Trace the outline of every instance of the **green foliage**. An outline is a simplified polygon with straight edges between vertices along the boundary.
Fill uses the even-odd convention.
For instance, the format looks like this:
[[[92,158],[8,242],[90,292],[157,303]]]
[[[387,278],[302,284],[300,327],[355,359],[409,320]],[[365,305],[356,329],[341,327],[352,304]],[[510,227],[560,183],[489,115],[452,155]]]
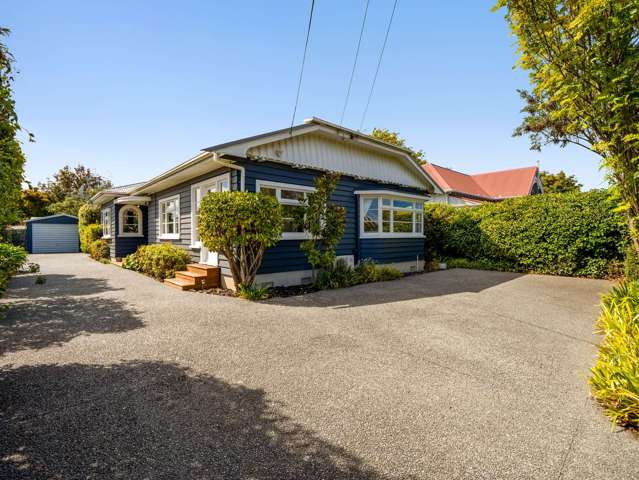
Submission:
[[[505,272],[510,271],[516,271],[517,267],[512,262],[495,260],[482,258],[478,259],[456,258],[450,258],[446,260],[447,268],[458,268],[475,269],[486,270],[501,271]]]
[[[40,217],[49,215],[48,206],[50,205],[51,201],[46,193],[37,189],[29,188],[21,192],[21,206],[22,218],[27,219],[34,217]]]
[[[597,325],[599,331],[604,334],[604,339],[600,346],[597,361],[592,370],[590,381],[593,394],[604,408],[604,412],[616,424],[639,428],[639,282],[627,282],[615,287],[602,299],[601,313]]]
[[[315,287],[319,289],[330,289],[343,288],[366,283],[394,280],[402,277],[402,273],[394,267],[376,265],[374,261],[370,259],[363,259],[354,269],[341,260],[337,261],[320,271],[315,281]]]
[[[14,79],[12,66],[14,59],[4,43],[0,42],[0,233],[5,227],[18,221],[22,215],[21,210],[21,184],[23,180],[25,158],[21,149],[20,143],[17,138],[17,133],[21,130],[15,109],[15,102],[13,98],[12,83]],[[0,27],[0,39],[10,33],[9,29]]]
[[[456,208],[440,204],[425,205],[425,224],[426,244],[431,257],[488,261],[485,265],[496,262],[498,269],[561,275],[601,278],[610,276],[619,269],[626,243],[626,231],[621,214],[617,212],[607,191],[591,191],[586,193],[576,193],[536,195],[468,208]]]
[[[627,247],[626,254],[624,262],[624,275],[626,279],[632,281],[639,280],[639,255],[633,247]]]
[[[211,193],[202,198],[198,219],[199,234],[203,245],[212,251],[220,252],[227,258],[235,285],[252,285],[266,249],[274,245],[280,240],[282,229],[282,216],[281,207],[275,198],[261,194],[234,191]]]
[[[88,200],[86,198],[75,195],[71,195],[66,197],[60,201],[52,203],[47,207],[49,214],[59,214],[63,213],[75,216],[78,216],[79,210],[86,202]]]
[[[421,150],[415,150],[407,146],[405,139],[401,138],[399,133],[387,129],[375,128],[371,131],[371,136],[387,143],[409,150],[412,157],[419,165],[427,163],[424,152]]]
[[[27,253],[24,248],[5,243],[0,243],[0,294],[2,294],[6,288],[7,283],[10,278],[17,273],[27,260]]]
[[[540,177],[543,187],[544,193],[560,193],[575,192],[579,191],[583,185],[579,183],[574,175],[569,176],[562,170],[557,173],[552,173],[545,171],[540,172]]]
[[[91,258],[98,261],[105,260],[110,258],[110,248],[108,242],[101,239],[97,239],[89,244],[88,248],[88,252]]]
[[[78,215],[78,224],[81,226],[100,223],[100,207],[97,205],[89,203],[86,203],[79,208]]]
[[[247,286],[247,285],[240,284],[237,291],[238,296],[248,300],[257,301],[265,299],[269,297],[269,293],[270,289],[267,287],[259,287],[252,285]]]
[[[344,234],[345,224],[345,208],[331,202],[330,198],[340,178],[338,174],[328,173],[314,179],[316,191],[307,194],[301,203],[303,215],[301,220],[310,238],[301,243],[300,248],[306,253],[309,263],[315,268],[327,268],[334,263],[336,256],[335,251]]]
[[[174,277],[176,271],[186,270],[186,266],[190,261],[190,257],[186,251],[169,243],[163,243],[140,246],[136,252],[126,257],[123,263],[123,267],[141,272],[156,279],[161,280]]]
[[[529,72],[529,78],[533,88],[532,92],[520,92],[525,103],[523,124],[515,131],[515,135],[530,135],[532,148],[539,149],[547,143],[562,145],[575,144],[599,154],[613,184],[617,189],[628,218],[630,236],[635,250],[639,251],[639,132],[639,45],[637,39],[637,26],[639,22],[639,10],[636,0],[499,0],[494,8],[505,7],[507,20],[518,41],[519,66]]]
[[[87,225],[79,225],[80,248],[83,253],[89,253],[89,246],[95,241],[101,238],[102,234],[102,228],[100,224],[91,224]]]

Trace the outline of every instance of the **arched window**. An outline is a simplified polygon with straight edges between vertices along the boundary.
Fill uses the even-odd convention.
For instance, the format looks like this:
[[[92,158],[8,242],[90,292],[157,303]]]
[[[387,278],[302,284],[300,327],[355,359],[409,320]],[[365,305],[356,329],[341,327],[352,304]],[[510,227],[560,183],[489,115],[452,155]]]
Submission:
[[[127,205],[120,208],[119,215],[119,236],[143,236],[142,217],[142,212],[140,208],[134,205]]]

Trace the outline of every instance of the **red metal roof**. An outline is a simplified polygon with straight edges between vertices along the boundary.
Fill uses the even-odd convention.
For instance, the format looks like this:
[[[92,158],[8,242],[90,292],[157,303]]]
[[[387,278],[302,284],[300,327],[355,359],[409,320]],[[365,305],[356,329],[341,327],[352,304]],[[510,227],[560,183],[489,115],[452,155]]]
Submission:
[[[537,173],[537,167],[528,167],[469,175],[447,168],[432,164],[425,164],[423,168],[445,193],[453,192],[493,200],[529,195]]]

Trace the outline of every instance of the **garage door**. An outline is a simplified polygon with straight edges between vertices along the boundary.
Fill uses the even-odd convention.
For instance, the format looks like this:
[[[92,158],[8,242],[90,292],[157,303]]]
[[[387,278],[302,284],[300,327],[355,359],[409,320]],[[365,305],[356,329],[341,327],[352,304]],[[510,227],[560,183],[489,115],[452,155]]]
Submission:
[[[78,228],[76,224],[56,224],[34,223],[32,226],[32,249],[33,253],[74,253],[79,251],[79,243]]]

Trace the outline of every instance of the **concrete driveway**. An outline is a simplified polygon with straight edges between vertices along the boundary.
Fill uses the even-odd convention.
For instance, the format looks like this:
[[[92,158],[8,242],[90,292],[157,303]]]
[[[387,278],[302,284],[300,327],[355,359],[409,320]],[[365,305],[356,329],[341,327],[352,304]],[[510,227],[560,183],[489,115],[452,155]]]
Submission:
[[[398,281],[254,304],[237,299],[176,291],[138,274],[92,261],[79,254],[32,256],[48,279],[45,285],[34,285],[33,275],[16,278],[2,302],[10,307],[0,325],[0,478],[123,479],[459,479],[630,479],[639,477],[639,440],[629,432],[613,429],[589,396],[586,381],[599,339],[592,333],[599,295],[610,286],[604,281],[460,270],[415,276]]]

